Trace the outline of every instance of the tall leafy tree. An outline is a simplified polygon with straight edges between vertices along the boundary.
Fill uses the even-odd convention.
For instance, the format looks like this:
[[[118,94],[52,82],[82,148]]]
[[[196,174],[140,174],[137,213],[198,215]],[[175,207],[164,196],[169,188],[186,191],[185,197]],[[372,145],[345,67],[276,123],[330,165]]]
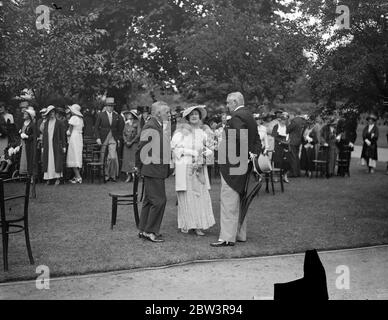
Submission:
[[[352,106],[357,108],[360,112],[382,107],[384,98],[388,99],[388,22],[385,17],[388,17],[388,7],[383,0],[354,1],[331,1],[309,0],[303,2],[300,8],[302,12],[315,18],[317,22],[310,28],[322,36],[316,38],[317,42],[313,51],[316,55],[316,59],[310,71],[310,83],[313,95],[316,101],[324,101],[328,107],[335,108],[336,102],[341,101],[344,107]],[[342,27],[338,27],[336,22],[340,15],[335,12],[338,5],[345,5],[349,8],[350,16],[350,24],[348,29],[342,20]]]
[[[189,97],[199,99],[224,101],[226,93],[232,90],[238,90],[244,93],[250,102],[258,103],[268,100],[272,103],[277,98],[285,98],[290,92],[295,82],[307,63],[307,58],[303,55],[303,50],[308,40],[305,34],[299,32],[296,24],[289,20],[283,19],[275,12],[279,10],[286,11],[290,9],[274,1],[265,0],[259,1],[243,1],[243,3],[225,0],[220,2],[213,1],[211,7],[202,15],[196,18],[193,26],[176,37],[176,44],[179,55],[180,81],[181,87]]]

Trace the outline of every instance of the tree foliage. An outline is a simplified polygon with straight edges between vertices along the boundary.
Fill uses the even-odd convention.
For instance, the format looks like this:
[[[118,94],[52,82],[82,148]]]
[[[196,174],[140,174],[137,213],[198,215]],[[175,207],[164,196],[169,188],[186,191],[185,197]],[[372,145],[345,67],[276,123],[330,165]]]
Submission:
[[[310,83],[313,95],[316,101],[323,100],[332,108],[336,107],[335,101],[342,101],[344,106],[356,106],[361,111],[367,111],[377,107],[381,107],[384,97],[388,98],[388,27],[383,16],[388,14],[388,6],[381,6],[385,1],[376,0],[360,1],[344,1],[340,3],[348,6],[350,10],[350,29],[334,28],[338,14],[336,14],[336,2],[331,1],[309,0],[303,2],[301,9],[304,13],[312,15],[319,21],[312,29],[321,35],[317,40],[314,50],[317,58],[310,71]],[[322,33],[331,34],[326,39],[322,41]]]

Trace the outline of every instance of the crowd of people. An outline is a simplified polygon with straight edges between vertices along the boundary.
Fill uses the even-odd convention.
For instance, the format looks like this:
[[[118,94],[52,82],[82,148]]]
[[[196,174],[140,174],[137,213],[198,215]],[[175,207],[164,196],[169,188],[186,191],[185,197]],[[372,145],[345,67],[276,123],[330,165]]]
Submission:
[[[101,158],[105,161],[105,181],[116,182],[122,172],[125,176],[125,182],[131,182],[137,172],[143,177],[145,194],[139,224],[139,237],[154,242],[164,242],[159,232],[166,204],[165,179],[174,173],[177,199],[178,227],[183,233],[193,232],[201,237],[215,222],[210,194],[212,172],[221,176],[221,229],[218,241],[210,244],[215,247],[234,245],[236,241],[246,242],[246,231],[247,219],[241,220],[239,214],[240,202],[249,170],[235,174],[233,170],[240,166],[227,157],[225,162],[218,161],[218,154],[228,154],[229,149],[238,150],[241,143],[246,143],[251,159],[263,155],[269,159],[275,168],[282,169],[284,182],[289,183],[289,178],[300,177],[303,171],[305,176],[311,177],[316,168],[317,160],[326,164],[319,172],[329,178],[336,174],[343,176],[347,172],[357,135],[357,119],[334,116],[326,117],[288,113],[280,109],[272,113],[253,114],[245,105],[243,95],[237,91],[227,96],[226,111],[219,115],[209,117],[206,106],[196,104],[186,108],[170,108],[165,102],[157,101],[150,107],[139,107],[135,109],[124,109],[120,114],[115,111],[114,97],[107,97],[103,109],[95,114],[95,120],[87,122],[79,104],[72,104],[63,109],[51,105],[37,112],[27,101],[20,102],[18,119],[9,113],[4,102],[0,102],[0,175],[11,174],[12,165],[18,164],[18,173],[28,175],[33,179],[40,175],[47,184],[63,184],[65,170],[72,170],[71,184],[82,183],[84,145],[87,139],[100,147]],[[371,113],[367,118],[368,124],[363,131],[362,161],[369,173],[374,173],[377,160],[377,141],[379,137],[379,130],[376,124],[377,116]],[[158,161],[144,161],[141,156],[147,145],[154,138],[159,150]],[[335,170],[338,158],[346,163]],[[86,139],[85,132],[94,133]],[[248,134],[242,139],[242,129]],[[235,135],[227,134],[235,130]]]

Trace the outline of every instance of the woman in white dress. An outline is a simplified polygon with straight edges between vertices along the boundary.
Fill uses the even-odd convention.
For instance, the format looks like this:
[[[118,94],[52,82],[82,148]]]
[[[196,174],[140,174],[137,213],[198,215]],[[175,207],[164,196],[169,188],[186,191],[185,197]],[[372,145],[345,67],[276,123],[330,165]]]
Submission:
[[[82,168],[82,160],[83,142],[83,138],[82,134],[84,125],[83,116],[81,112],[81,108],[78,104],[74,104],[69,107],[72,115],[69,121],[69,128],[66,135],[70,136],[69,141],[67,156],[67,167],[73,169],[75,176],[70,182],[74,184],[77,183],[82,183],[82,178],[80,174],[80,168]]]
[[[206,111],[204,107],[200,106],[194,106],[184,110],[183,115],[184,121],[178,125],[171,142],[172,150],[175,163],[175,175],[176,189],[178,201],[178,226],[184,234],[193,229],[198,236],[204,236],[203,230],[206,230],[215,224],[211,200],[209,192],[210,186],[206,164],[206,157],[210,157],[213,152],[210,147],[211,141],[209,141],[207,131],[208,127],[202,125],[202,121],[206,116]]]

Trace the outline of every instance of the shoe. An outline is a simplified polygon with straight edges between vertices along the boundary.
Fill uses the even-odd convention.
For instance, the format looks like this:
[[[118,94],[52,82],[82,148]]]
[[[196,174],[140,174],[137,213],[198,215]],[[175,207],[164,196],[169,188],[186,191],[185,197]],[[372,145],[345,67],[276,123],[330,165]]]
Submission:
[[[159,239],[154,233],[143,233],[143,236],[148,240],[155,243],[160,243],[165,241],[163,239]]]
[[[188,232],[188,230],[183,228],[182,227],[181,232],[187,234]]]
[[[235,244],[234,242],[222,241],[217,241],[219,242],[211,243],[210,246],[215,247],[221,247],[234,246]]]
[[[138,235],[139,238],[145,238],[144,235],[144,233],[143,232],[139,232]]]
[[[61,183],[60,179],[56,179],[55,184],[55,186],[59,185]]]
[[[117,182],[117,180],[113,178],[108,179],[112,182]]]
[[[69,182],[73,184],[75,184],[79,181],[78,180],[77,178],[74,178],[69,181]]]
[[[194,231],[197,236],[205,236],[205,233],[203,232],[199,229],[195,229]]]
[[[241,240],[237,239],[237,242],[245,243],[247,241],[245,240]]]
[[[78,178],[77,181],[77,183],[82,184],[82,178]]]
[[[288,178],[284,178],[283,180],[285,183],[289,183],[289,182]]]

